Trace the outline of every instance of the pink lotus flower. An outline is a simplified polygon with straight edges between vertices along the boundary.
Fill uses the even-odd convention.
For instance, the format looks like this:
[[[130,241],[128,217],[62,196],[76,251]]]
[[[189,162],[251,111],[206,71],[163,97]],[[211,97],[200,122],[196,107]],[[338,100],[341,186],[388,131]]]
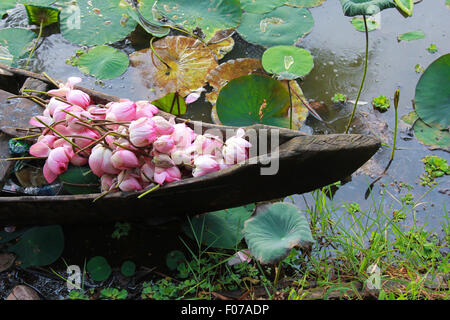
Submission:
[[[200,98],[202,92],[207,90],[202,87],[195,90],[191,93],[186,96],[185,99],[186,104],[188,104],[192,103],[196,101]]]
[[[161,135],[153,144],[154,148],[159,152],[167,154],[171,154],[170,153],[173,149],[175,145],[173,140],[171,136],[169,135]]]
[[[54,142],[57,140],[57,137],[52,135],[45,135],[39,137],[37,142],[30,147],[29,152],[32,155],[38,157],[48,157],[48,156],[50,152],[53,147]]]
[[[138,119],[142,117],[152,118],[153,116],[159,112],[159,109],[155,106],[147,101],[137,101],[136,104],[136,119]]]
[[[197,136],[193,144],[195,152],[200,155],[213,155],[220,154],[223,146],[223,143],[220,138],[211,134],[203,134],[205,135],[201,135]]]
[[[98,131],[92,130],[86,128],[77,135],[81,136],[73,139],[74,143],[80,147],[83,148],[90,146],[94,147],[95,143],[95,140],[99,139],[100,135]],[[86,137],[84,138],[81,137]]]
[[[143,181],[148,183],[153,182],[154,177],[155,167],[151,161],[147,161],[147,159],[144,164],[140,169],[140,173],[141,178]]]
[[[128,170],[123,170],[119,175],[117,179],[119,182],[119,189],[124,192],[129,192],[142,190],[143,188],[137,176],[133,174]]]
[[[214,158],[210,155],[199,155],[201,156],[197,156],[194,160],[194,169],[191,174],[195,177],[201,176],[208,173],[213,172],[220,170],[220,167],[217,161],[213,159]]]
[[[171,159],[169,155],[161,153],[156,153],[153,158],[153,163],[156,167],[165,168],[169,168],[176,165],[175,164],[174,161]]]
[[[111,162],[113,166],[117,169],[122,170],[130,169],[139,167],[139,161],[134,152],[129,151],[129,150],[120,149],[115,151],[111,157]]]
[[[154,178],[155,182],[161,185],[162,185],[166,182],[180,181],[181,177],[181,173],[178,167],[174,166],[169,168],[164,168],[156,167],[155,169]]]
[[[88,158],[86,157],[81,156],[77,154],[74,154],[71,158],[69,162],[75,166],[83,166],[87,164],[88,162]]]
[[[236,135],[226,140],[225,145],[222,150],[223,155],[225,159],[225,163],[230,164],[234,164],[243,161],[248,158],[248,148],[252,147],[248,141],[244,139],[245,131],[241,128],[239,128],[236,133]]]
[[[108,109],[94,105],[90,106],[87,110],[89,112],[91,120],[92,119],[99,120],[103,120],[106,118],[106,114],[107,110]]]
[[[53,116],[53,114],[57,107],[58,108],[65,108],[70,107],[70,105],[66,103],[56,99],[55,97],[52,97],[47,105],[46,111],[47,109],[48,111],[50,116]]]
[[[192,129],[188,127],[184,123],[180,123],[173,126],[174,130],[172,134],[172,137],[175,144],[177,148],[186,148],[190,146],[194,140],[196,136],[196,135]]]
[[[33,126],[41,128],[45,128],[45,125],[44,125],[36,119],[36,118],[40,120],[44,123],[48,125],[51,125],[54,121],[51,117],[45,116],[34,116],[29,120],[29,124],[30,124]]]
[[[124,101],[122,102],[116,102],[109,105],[109,108],[106,113],[106,118],[107,120],[116,121],[131,121],[136,120],[136,105],[134,102],[130,101]]]
[[[178,149],[171,152],[171,159],[172,159],[175,165],[181,165],[185,164],[190,165],[192,161],[192,157],[189,151],[182,149]]]
[[[130,140],[133,145],[137,147],[143,147],[148,146],[152,143],[157,139],[157,134],[151,119],[147,117],[141,117],[140,119],[131,122],[129,129],[129,134]]]
[[[79,106],[85,109],[91,104],[91,100],[89,95],[85,93],[80,90],[70,90],[67,94],[66,98],[68,102],[72,103],[71,104]]]
[[[48,93],[59,96],[59,97],[63,97],[65,98],[69,92],[73,89],[74,86],[82,81],[82,79],[78,77],[69,77],[66,83],[67,84],[60,84],[59,89],[55,89],[48,91]]]
[[[159,135],[171,135],[174,130],[174,126],[168,121],[162,117],[160,116],[154,116],[152,119],[154,126],[156,130]]]
[[[100,181],[101,183],[101,190],[102,192],[107,191],[109,191],[116,188],[117,180],[117,176],[115,175],[107,174],[103,174],[101,177]]]
[[[89,165],[93,173],[101,178],[105,174],[117,174],[121,171],[113,166],[112,159],[113,152],[109,149],[100,144],[98,144],[93,148],[90,156],[89,157]]]
[[[56,179],[58,175],[66,171],[70,160],[68,156],[64,147],[58,147],[52,150],[51,150],[45,163],[43,172],[44,176],[48,183],[52,182]]]

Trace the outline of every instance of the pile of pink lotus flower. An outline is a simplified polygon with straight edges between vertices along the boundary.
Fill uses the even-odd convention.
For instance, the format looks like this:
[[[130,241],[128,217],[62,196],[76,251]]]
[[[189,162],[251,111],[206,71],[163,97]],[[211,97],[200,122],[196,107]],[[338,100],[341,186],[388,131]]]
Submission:
[[[159,109],[147,101],[132,102],[127,99],[105,105],[93,105],[89,95],[79,90],[74,89],[74,85],[80,82],[80,78],[72,77],[58,89],[47,92],[52,96],[42,116],[33,117],[29,122],[34,126],[40,128],[41,132],[36,143],[31,146],[30,152],[33,156],[46,158],[43,170],[44,176],[49,183],[53,182],[59,175],[67,170],[69,165],[83,166],[88,164],[93,173],[100,178],[102,191],[122,190],[126,192],[143,190],[153,185],[176,181],[189,176],[196,177],[225,168],[248,158],[248,148],[252,145],[242,137],[246,134],[243,129],[238,129],[236,135],[224,141],[215,135],[208,134],[198,135],[184,123],[175,123],[174,117],[169,120],[157,115]]]

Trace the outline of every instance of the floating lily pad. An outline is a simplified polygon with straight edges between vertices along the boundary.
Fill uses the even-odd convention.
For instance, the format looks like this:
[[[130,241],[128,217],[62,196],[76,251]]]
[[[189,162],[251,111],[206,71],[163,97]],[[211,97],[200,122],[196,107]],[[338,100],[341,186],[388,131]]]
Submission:
[[[319,6],[326,0],[285,0],[285,3],[286,5],[300,8],[310,8]]]
[[[265,51],[262,57],[262,65],[267,72],[276,75],[277,80],[292,80],[307,75],[312,69],[314,65],[313,58],[309,51],[293,46],[274,46]]]
[[[122,264],[121,269],[121,273],[126,277],[130,277],[134,275],[135,274],[136,266],[134,262],[130,261],[126,261]]]
[[[423,31],[421,30],[417,30],[419,31],[414,31],[405,33],[398,36],[397,39],[399,42],[402,41],[410,41],[417,40],[425,38],[425,35]]]
[[[194,1],[190,0],[158,0],[156,6],[161,13],[176,24],[181,26],[192,32],[200,33],[203,39],[207,42],[214,36],[217,31],[234,28],[238,26],[240,22],[242,11],[239,0],[198,0]]]
[[[231,36],[227,38],[226,38],[219,42],[213,43],[208,44],[208,48],[214,53],[217,59],[217,60],[221,60],[225,55],[231,51],[234,47],[235,42],[233,38]]]
[[[314,20],[310,12],[304,8],[294,8],[286,6],[281,6],[270,12],[263,14],[243,13],[241,24],[237,30],[240,35],[247,41],[251,43],[269,47],[276,45],[293,45],[312,30],[314,24]]]
[[[61,13],[61,18],[60,29],[63,36],[68,40],[73,43],[81,45],[92,46],[112,43],[125,38],[134,30],[137,24],[133,19],[129,19],[126,10],[119,6],[119,0],[77,0],[76,2],[72,2],[64,6]]]
[[[267,264],[276,263],[286,257],[290,252],[292,248],[313,242],[312,236],[307,219],[299,210],[296,206],[288,203],[275,203],[265,211],[246,221],[244,229],[244,234],[245,240],[252,255],[262,263]]]
[[[63,185],[66,191],[71,194],[87,194],[96,193],[100,192],[100,185],[97,176],[93,174],[89,167],[70,166],[69,169],[60,175],[59,174],[59,178]]]
[[[27,13],[29,25],[30,24],[40,25],[42,21],[43,28],[55,23],[58,23],[59,21],[60,10],[56,8],[52,7],[44,6],[38,6],[27,4],[25,6]]]
[[[412,16],[413,12],[414,2],[414,0],[394,0],[394,1],[396,4],[398,9],[403,13],[408,16]]]
[[[151,90],[149,100],[152,101],[163,97],[169,93],[177,92],[183,97],[196,90],[202,87],[206,84],[205,78],[209,71],[218,66],[213,52],[199,40],[190,37],[178,36],[168,36],[153,43],[153,47],[159,57],[166,62],[170,69],[162,62],[158,58],[151,49],[146,49],[135,52],[130,55],[130,60],[136,76],[136,82],[142,83],[146,87]]]
[[[18,242],[9,248],[9,252],[13,252],[17,255],[17,259],[21,262],[21,267],[26,268],[30,266],[43,266],[51,264],[57,260],[62,254],[64,247],[64,235],[61,226],[55,224],[54,226],[34,227],[28,230],[23,234]]]
[[[27,29],[19,28],[5,28],[0,30],[0,63],[11,65],[13,65],[21,58],[28,53],[33,41],[36,37],[35,33]]]
[[[218,248],[233,249],[242,240],[243,236],[242,231],[244,223],[251,216],[255,206],[253,204],[219,211],[212,212],[192,218],[190,222],[186,224],[183,228],[187,235],[194,239],[193,231],[198,241],[202,241],[206,245]]]
[[[170,93],[165,96],[157,100],[152,101],[152,104],[159,108],[159,109],[172,114],[177,115],[181,115],[185,114],[187,110],[187,106],[185,101],[183,97],[178,96],[175,96],[175,93]]]
[[[373,15],[385,9],[389,8],[393,8],[396,6],[393,0],[340,0],[344,14],[344,15],[348,16],[365,15]]]
[[[360,17],[353,17],[351,21],[351,22],[357,31],[364,32],[365,32],[364,20]],[[377,20],[374,19],[370,17],[368,18],[367,19],[366,17],[368,33],[369,32],[380,28],[380,25]]]
[[[249,75],[240,77],[232,80],[224,87],[220,90],[216,105],[218,117],[224,125],[239,126],[246,126],[259,123],[283,127],[289,127],[288,109],[290,104],[288,91],[283,87],[281,83],[269,77],[257,75]]]
[[[415,111],[411,111],[411,112],[401,117],[402,120],[407,124],[412,126],[414,123],[418,118],[417,113]]]
[[[137,1],[139,11],[141,15],[140,17],[139,14],[128,0],[120,0],[120,6],[126,10],[128,15],[133,19],[146,31],[152,35],[159,38],[166,36],[170,31],[170,27],[165,27],[156,19],[157,13],[154,7],[154,3],[157,1]]]
[[[102,45],[91,49],[87,52],[81,55],[75,64],[76,64],[81,71],[86,74],[89,74],[101,80],[107,80],[115,78],[124,73],[128,68],[129,64],[129,60],[126,54],[119,50],[105,45]]]
[[[174,250],[170,252],[169,252],[166,257],[166,264],[171,271],[176,270],[178,266],[179,265],[185,262],[186,260],[184,253],[178,250]]]
[[[92,279],[99,282],[106,280],[111,274],[112,270],[110,266],[105,258],[101,256],[97,256],[90,259],[87,264],[86,267]]]
[[[415,110],[422,121],[423,121],[429,125],[435,125],[442,129],[448,129],[450,122],[450,88],[449,84],[450,80],[450,53],[438,58],[426,69],[417,83],[415,93]]]
[[[450,134],[448,130],[440,130],[440,128],[435,125],[430,126],[418,118],[415,122],[413,127],[416,138],[423,144],[428,146],[431,150],[437,149],[441,149],[450,152]]]
[[[260,14],[266,13],[271,11],[278,7],[282,6],[284,4],[285,0],[240,0],[242,8],[245,12]]]

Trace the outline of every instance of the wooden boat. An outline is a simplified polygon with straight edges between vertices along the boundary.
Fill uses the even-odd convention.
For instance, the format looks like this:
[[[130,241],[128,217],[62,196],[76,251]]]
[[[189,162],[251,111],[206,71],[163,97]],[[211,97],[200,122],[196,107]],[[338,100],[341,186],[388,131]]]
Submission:
[[[226,169],[199,177],[194,177],[166,184],[145,197],[138,199],[136,193],[112,193],[95,202],[92,201],[100,194],[44,196],[0,196],[0,225],[31,225],[85,223],[95,223],[111,221],[147,221],[153,224],[159,224],[175,218],[244,205],[250,203],[280,198],[293,194],[301,194],[346,178],[373,156],[380,146],[380,141],[372,136],[355,134],[307,135],[297,131],[263,125],[254,125],[244,128],[247,132],[252,129],[259,133],[265,130],[271,135],[279,131],[279,171],[274,175],[261,175],[261,169],[267,166],[254,158]],[[38,83],[45,91],[54,88],[50,81],[41,75],[22,70],[0,65],[0,103],[5,107],[4,99],[6,95],[18,94],[21,88]],[[15,107],[9,108],[6,112],[0,108],[0,129],[5,135],[4,140],[18,134],[14,129],[17,121],[28,121],[30,114],[21,114],[30,102],[18,102]],[[85,88],[77,87],[90,95],[97,104],[105,104],[110,101],[118,101],[119,98]],[[238,128],[188,121],[189,126],[201,125],[203,130],[217,129],[223,132],[227,130],[234,130]],[[169,118],[169,114],[161,112],[162,116]],[[7,126],[9,122],[14,123],[12,128]],[[177,122],[186,120],[177,117]],[[269,158],[274,152],[265,155]]]

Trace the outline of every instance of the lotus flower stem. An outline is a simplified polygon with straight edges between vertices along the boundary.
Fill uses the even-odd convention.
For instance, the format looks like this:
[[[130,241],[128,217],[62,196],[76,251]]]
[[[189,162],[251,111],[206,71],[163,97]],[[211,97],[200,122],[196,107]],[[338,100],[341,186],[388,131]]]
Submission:
[[[41,74],[46,78],[57,88],[59,88],[59,85],[56,80],[55,80],[49,76],[44,72]]]
[[[38,93],[50,96],[55,98],[60,101],[70,105],[71,103],[69,102],[65,99],[57,95],[47,92],[36,90],[29,89],[25,89],[22,91],[27,92]]]
[[[151,37],[153,38],[150,41],[150,46],[152,51],[159,60],[170,70],[172,69],[156,52],[153,46],[153,42],[155,37]]]
[[[28,95],[17,95],[15,96],[11,96],[7,98],[7,100],[12,99],[18,98],[22,98],[31,100],[42,107],[45,108],[47,107],[46,104],[38,100],[37,97]]]
[[[280,261],[278,265],[278,267],[276,267],[276,272],[274,282],[274,286],[275,290],[276,290],[279,278],[279,277],[281,270],[282,265],[282,261]]]
[[[156,186],[146,191],[137,197],[140,199],[150,193],[154,191],[160,187],[160,184],[157,184]]]
[[[398,108],[399,98],[400,92],[398,88],[395,92],[394,99],[394,108],[395,120],[394,134],[392,150],[392,151],[390,159],[391,162],[394,158],[395,151],[396,147],[397,134],[398,122]]]
[[[347,125],[345,132],[347,134],[350,128],[351,123],[354,117],[356,109],[362,90],[365,80],[367,72],[368,57],[369,43],[368,31],[366,15],[363,15],[363,18],[365,30],[366,45],[365,49],[365,53],[364,70],[363,75],[356,99],[354,105],[351,116]]]
[[[291,90],[295,95],[302,103],[311,113],[316,119],[323,122],[323,120],[315,110],[305,101],[304,100],[294,89]]]
[[[0,161],[8,161],[25,160],[42,159],[46,159],[48,157],[39,157],[29,156],[27,157],[18,157],[10,158],[0,159]]]
[[[111,135],[118,135],[123,136],[113,131],[108,131],[110,132],[107,132],[98,139],[96,140],[91,144],[75,152],[77,154],[78,154],[88,149],[93,145],[94,145],[105,139],[106,136]]]
[[[38,133],[40,134],[36,134],[25,136],[13,138],[10,140],[12,140],[16,141],[30,138],[38,137],[42,134]]]
[[[40,30],[38,36],[30,53],[25,66],[28,67],[30,61],[32,56],[33,56],[34,52],[36,49],[38,43],[42,35],[43,28],[43,24],[44,20],[42,18],[40,25]]]
[[[291,89],[289,80],[286,80],[286,81],[288,88],[289,98],[290,110],[289,108],[290,112],[290,127],[288,128],[292,129],[292,123],[293,113],[292,100]]]

